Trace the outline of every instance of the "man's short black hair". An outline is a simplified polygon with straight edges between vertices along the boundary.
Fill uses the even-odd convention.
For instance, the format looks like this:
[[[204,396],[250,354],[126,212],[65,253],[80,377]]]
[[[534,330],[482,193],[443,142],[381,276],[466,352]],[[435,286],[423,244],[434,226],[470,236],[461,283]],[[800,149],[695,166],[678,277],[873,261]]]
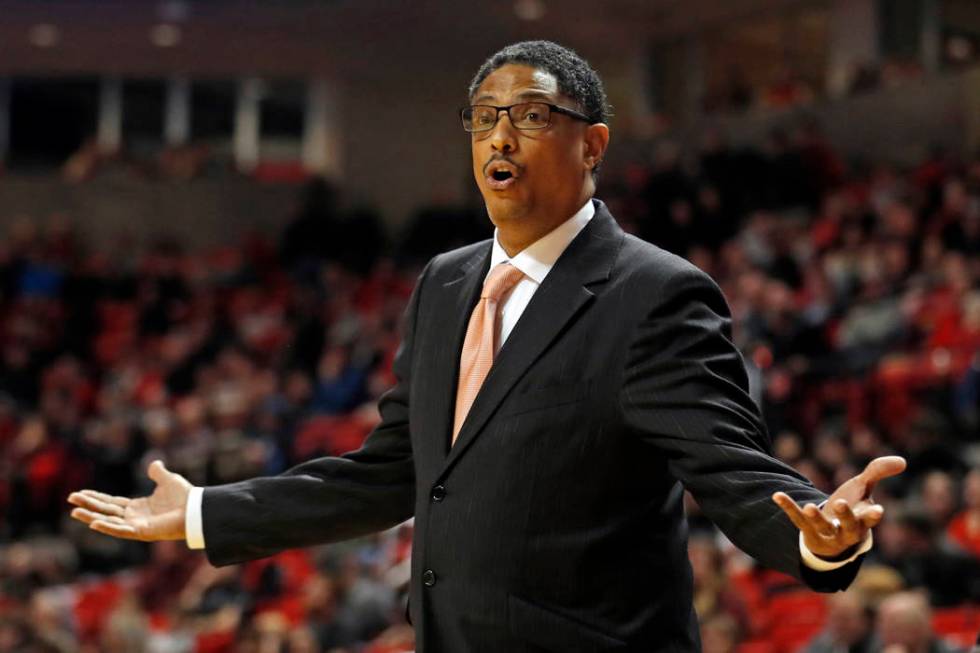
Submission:
[[[472,99],[480,85],[490,73],[507,64],[524,64],[548,72],[556,78],[560,92],[575,101],[580,109],[589,119],[591,123],[605,123],[611,114],[602,82],[597,72],[580,56],[572,50],[553,42],[544,40],[516,42],[501,49],[486,60],[477,72],[469,86],[468,97]]]

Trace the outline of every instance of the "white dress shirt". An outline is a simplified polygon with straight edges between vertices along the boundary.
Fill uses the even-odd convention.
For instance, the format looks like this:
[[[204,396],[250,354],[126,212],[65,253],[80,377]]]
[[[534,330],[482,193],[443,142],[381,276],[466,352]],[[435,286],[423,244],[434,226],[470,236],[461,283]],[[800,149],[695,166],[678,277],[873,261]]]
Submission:
[[[508,337],[536,291],[566,248],[594,216],[594,206],[590,198],[578,211],[567,220],[511,258],[498,242],[499,232],[495,229],[488,272],[501,263],[508,262],[523,272],[524,276],[500,301],[499,336],[496,340],[498,349]],[[203,488],[193,487],[189,495],[185,519],[186,542],[190,549],[205,549],[202,518]],[[831,570],[843,566],[871,548],[870,531],[869,536],[862,545],[861,549],[850,558],[839,562],[828,562],[817,557],[807,549],[800,533],[800,549],[803,560],[810,567],[819,571]]]

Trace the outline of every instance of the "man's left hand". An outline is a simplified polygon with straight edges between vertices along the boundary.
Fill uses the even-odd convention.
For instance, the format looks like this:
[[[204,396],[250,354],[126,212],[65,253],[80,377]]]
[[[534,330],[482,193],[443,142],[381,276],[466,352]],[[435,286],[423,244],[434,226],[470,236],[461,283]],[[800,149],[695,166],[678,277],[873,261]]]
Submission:
[[[793,499],[783,492],[775,492],[771,497],[803,534],[805,546],[814,554],[827,559],[836,558],[852,547],[864,541],[869,530],[880,522],[884,514],[884,508],[872,500],[871,493],[878,481],[901,473],[906,467],[906,461],[901,456],[884,456],[872,460],[861,473],[842,484],[829,498],[822,509],[811,503],[801,508]]]

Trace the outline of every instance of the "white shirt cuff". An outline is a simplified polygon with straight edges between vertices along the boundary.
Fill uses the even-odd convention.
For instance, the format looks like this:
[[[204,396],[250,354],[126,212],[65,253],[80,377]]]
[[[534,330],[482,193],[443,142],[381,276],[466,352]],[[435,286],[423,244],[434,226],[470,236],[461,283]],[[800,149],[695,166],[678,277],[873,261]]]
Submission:
[[[202,511],[203,493],[203,488],[195,486],[190,491],[186,505],[185,516],[185,535],[188,548],[193,549],[204,549],[205,545],[203,529]]]
[[[807,566],[817,571],[829,571],[837,569],[846,565],[852,562],[858,557],[869,551],[872,547],[873,543],[873,536],[871,531],[869,530],[862,544],[854,554],[845,560],[833,562],[822,559],[815,555],[806,547],[802,531],[799,536],[799,546],[802,559]]]

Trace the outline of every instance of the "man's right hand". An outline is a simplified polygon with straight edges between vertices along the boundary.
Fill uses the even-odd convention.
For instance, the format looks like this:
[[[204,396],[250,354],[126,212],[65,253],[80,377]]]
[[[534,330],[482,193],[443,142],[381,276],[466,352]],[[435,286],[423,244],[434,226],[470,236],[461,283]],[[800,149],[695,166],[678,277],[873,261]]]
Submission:
[[[185,540],[185,515],[188,496],[193,486],[181,475],[168,471],[162,462],[158,460],[151,463],[148,468],[148,475],[157,485],[151,496],[133,499],[113,496],[92,490],[83,490],[70,494],[67,501],[76,506],[70,516],[87,524],[93,530],[119,538],[144,541]]]

